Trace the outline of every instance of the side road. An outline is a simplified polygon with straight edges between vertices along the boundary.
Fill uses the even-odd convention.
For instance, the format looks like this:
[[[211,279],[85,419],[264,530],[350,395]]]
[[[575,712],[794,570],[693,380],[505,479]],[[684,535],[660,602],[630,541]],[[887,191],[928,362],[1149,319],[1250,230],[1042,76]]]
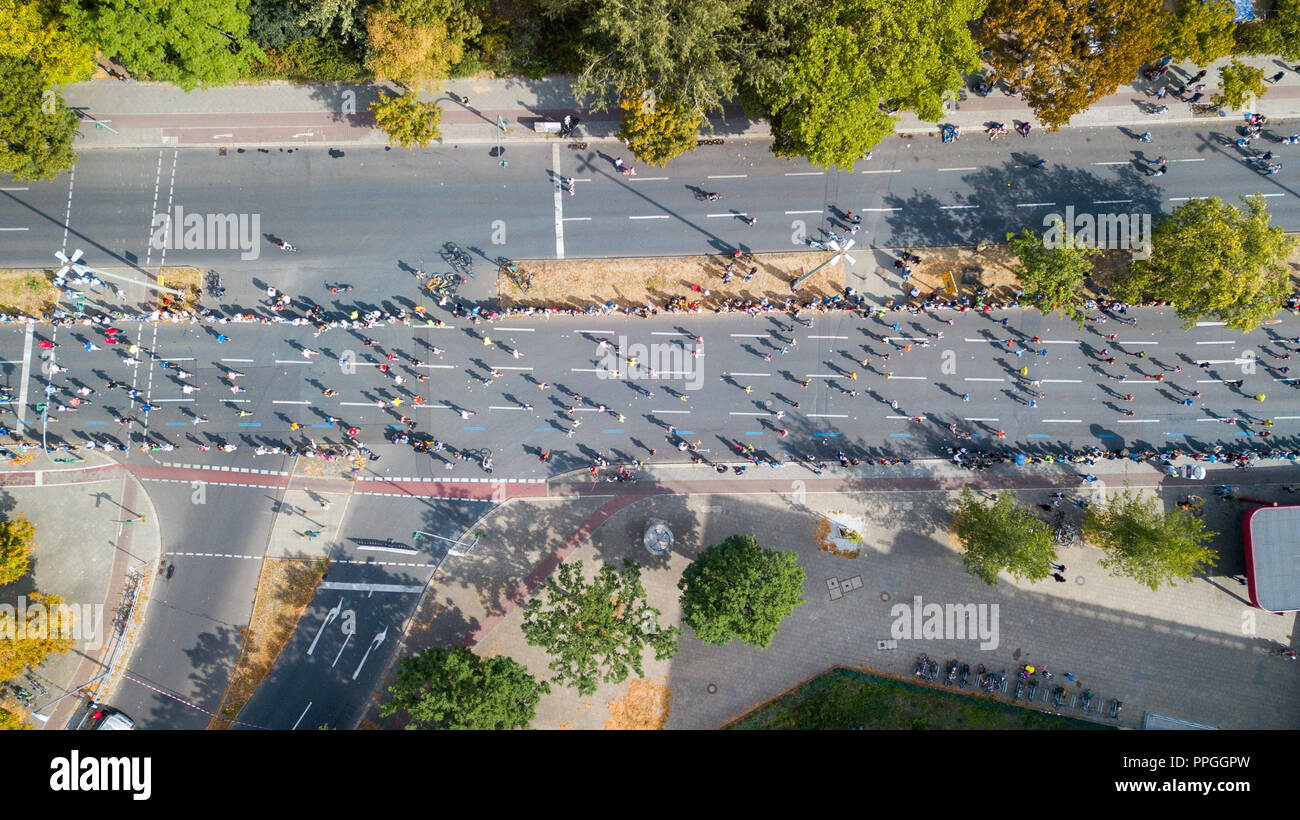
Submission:
[[[72,84],[64,89],[64,99],[86,119],[78,141],[80,148],[148,147],[162,145],[383,145],[388,138],[374,128],[367,107],[378,95],[380,87],[325,83],[299,85],[286,82],[219,87],[187,93],[169,84],[104,79]],[[470,78],[447,81],[445,91],[423,93],[423,99],[441,101],[443,144],[542,141],[559,138],[538,129],[543,122],[559,122],[567,113],[579,117],[581,139],[614,140],[619,124],[618,111],[593,112],[574,99],[569,76],[537,80]],[[1159,81],[1138,80],[1101,99],[1074,118],[1068,127],[1137,126],[1200,122],[1217,115],[1195,115],[1188,104],[1169,97],[1159,101],[1150,96],[1161,84],[1182,82],[1199,69],[1180,65]],[[983,98],[967,90],[949,104],[948,122],[967,130],[969,138],[992,122],[1037,124],[1023,100],[995,91]],[[1278,119],[1300,117],[1300,74],[1280,58],[1261,57],[1242,60],[1265,71],[1267,78],[1281,72],[1285,74],[1252,109]],[[706,137],[769,139],[767,123],[746,119],[738,107],[727,107]],[[901,112],[897,129],[900,134],[937,132],[939,124],[923,122],[910,112]],[[1203,101],[1217,92],[1218,68],[1228,60],[1209,65]],[[1150,114],[1163,104],[1169,110]]]

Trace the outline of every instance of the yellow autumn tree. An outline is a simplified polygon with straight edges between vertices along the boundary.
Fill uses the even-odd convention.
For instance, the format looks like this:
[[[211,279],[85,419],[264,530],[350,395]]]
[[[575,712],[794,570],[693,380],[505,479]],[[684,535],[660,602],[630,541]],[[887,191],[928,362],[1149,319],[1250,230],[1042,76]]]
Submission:
[[[463,59],[465,41],[481,31],[481,18],[462,0],[384,0],[370,7],[366,20],[367,39],[370,50],[367,65],[376,77],[392,80],[406,86],[417,86],[447,77],[451,67]]]
[[[33,727],[22,722],[18,715],[0,707],[0,731],[7,730],[31,730]]]
[[[81,80],[89,76],[93,67],[93,47],[81,40],[68,28],[66,20],[58,9],[57,4],[40,0],[0,0],[0,58],[12,57],[34,65],[39,71],[46,86],[64,84]]]
[[[988,61],[1007,84],[1021,87],[1023,97],[1043,124],[1053,130],[1068,122],[1073,116],[1134,78],[1141,64],[1158,56],[1159,42],[1167,20],[1160,0],[991,0],[979,24],[979,40],[988,50]]]
[[[25,667],[40,665],[49,654],[66,652],[73,645],[72,637],[60,634],[58,614],[63,604],[62,597],[51,594],[32,593],[26,601],[29,610],[41,605],[49,617],[41,619],[29,617],[22,621],[6,609],[0,611],[0,680],[5,680],[20,674]]]
[[[654,99],[646,92],[624,92],[619,106],[625,111],[619,135],[639,160],[660,167],[679,155],[695,148],[702,117],[698,112],[686,112],[684,107],[670,99]]]
[[[34,527],[25,516],[19,515],[13,519],[0,522],[0,585],[11,583],[25,576],[29,570],[30,543],[34,533]]]

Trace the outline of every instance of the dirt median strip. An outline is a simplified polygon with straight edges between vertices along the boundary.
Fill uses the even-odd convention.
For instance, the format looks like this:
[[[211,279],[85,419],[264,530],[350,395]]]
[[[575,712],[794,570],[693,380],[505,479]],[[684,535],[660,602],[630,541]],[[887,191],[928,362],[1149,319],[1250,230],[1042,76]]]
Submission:
[[[713,309],[732,299],[756,301],[766,298],[780,302],[792,296],[791,281],[832,257],[828,252],[769,253],[733,258],[730,254],[701,256],[556,260],[516,260],[518,271],[512,274],[502,270],[497,277],[497,291],[503,307],[550,307],[581,308],[613,302],[620,305],[641,306],[650,301],[659,309],[676,299],[699,303],[703,309]],[[801,285],[797,294],[800,300],[834,295],[843,292],[843,261],[827,265]],[[734,262],[729,283],[722,280],[728,264]],[[529,281],[526,291],[519,283]]]
[[[243,646],[222,701],[207,729],[227,729],[270,672],[316,592],[328,569],[328,559],[278,559],[266,558],[260,574],[253,612],[243,635]]]

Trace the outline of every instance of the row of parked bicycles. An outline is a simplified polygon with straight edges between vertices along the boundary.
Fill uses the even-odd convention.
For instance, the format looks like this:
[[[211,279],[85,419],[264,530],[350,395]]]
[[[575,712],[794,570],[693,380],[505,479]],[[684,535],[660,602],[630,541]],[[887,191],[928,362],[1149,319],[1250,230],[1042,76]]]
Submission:
[[[1047,668],[1039,669],[1026,665],[1017,670],[1010,700],[1028,705],[1047,704],[1057,710],[1075,707],[1086,714],[1096,713],[1100,717],[1118,720],[1123,707],[1123,701],[1112,698],[1103,707],[1102,702],[1091,689],[1073,692],[1062,685],[1053,684],[1054,676]],[[942,668],[943,685],[964,688],[971,686],[972,670],[975,674],[975,685],[985,693],[995,697],[1008,693],[1010,687],[1005,668],[996,672],[980,663],[974,671],[968,663],[953,658]],[[928,683],[938,683],[941,676],[940,662],[921,653],[914,667],[913,676]]]

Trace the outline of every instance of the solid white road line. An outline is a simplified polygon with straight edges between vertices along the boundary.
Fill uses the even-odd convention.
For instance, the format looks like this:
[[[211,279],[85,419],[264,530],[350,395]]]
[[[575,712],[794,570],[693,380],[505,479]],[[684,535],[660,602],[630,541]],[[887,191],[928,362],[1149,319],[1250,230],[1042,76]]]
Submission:
[[[848,339],[848,336],[828,335],[812,335],[807,338],[814,339]]]
[[[652,219],[668,219],[669,215],[631,215],[627,218],[631,220]]]
[[[895,208],[861,208],[860,210],[864,212],[892,212],[901,211],[901,208],[893,207]]]
[[[302,401],[285,400],[272,400],[272,405],[310,405],[312,402],[304,400]]]
[[[1082,383],[1082,380],[1078,379],[1041,379],[1040,382],[1044,384],[1051,383]]]
[[[944,206],[940,206],[942,210],[965,209],[973,209],[979,206],[973,205],[946,205]]]
[[[971,417],[967,417],[962,419],[965,421],[976,422],[996,422],[1000,420],[997,418]]]
[[[24,341],[23,364],[20,381],[19,406],[17,410],[17,418],[20,428],[24,425],[27,407],[32,353],[34,334],[34,325],[30,323],[25,326]]]
[[[726,175],[710,175],[705,178],[712,179],[726,179],[747,178],[748,174],[728,174]]]
[[[784,176],[820,176],[825,174],[825,171],[812,171],[808,172],[786,172]]]
[[[553,196],[555,241],[556,245],[556,259],[565,259],[563,227],[564,220],[563,213],[563,196],[566,192],[563,185],[555,184]],[[559,180],[563,179],[560,166],[559,143],[552,143],[552,154],[551,159],[553,172]]]
[[[820,210],[792,210],[783,212],[787,215],[819,214],[823,212]]]
[[[534,332],[536,328],[528,328],[506,327],[499,327],[495,330],[500,331],[527,332]]]
[[[961,172],[979,170],[975,167],[950,167],[948,168],[940,168],[936,170],[939,172]]]
[[[731,372],[727,375],[736,376],[765,377],[770,376],[770,373],[746,372]]]
[[[848,418],[848,414],[805,414],[809,418]]]
[[[1129,419],[1117,419],[1115,423],[1123,424],[1124,423],[1159,423],[1160,419]]]
[[[1007,380],[1004,378],[985,378],[967,377],[963,380],[974,382],[1003,382]]]
[[[865,170],[860,173],[864,174],[878,174],[901,173],[901,169],[887,169],[885,170]]]
[[[925,380],[929,377],[921,376],[903,376],[895,375],[887,378],[890,380]]]
[[[1198,345],[1221,345],[1225,344],[1230,345],[1236,344],[1236,341],[1232,340],[1225,340],[1221,341],[1199,341],[1195,343]]]
[[[1040,419],[1041,423],[1083,423],[1078,419]]]

